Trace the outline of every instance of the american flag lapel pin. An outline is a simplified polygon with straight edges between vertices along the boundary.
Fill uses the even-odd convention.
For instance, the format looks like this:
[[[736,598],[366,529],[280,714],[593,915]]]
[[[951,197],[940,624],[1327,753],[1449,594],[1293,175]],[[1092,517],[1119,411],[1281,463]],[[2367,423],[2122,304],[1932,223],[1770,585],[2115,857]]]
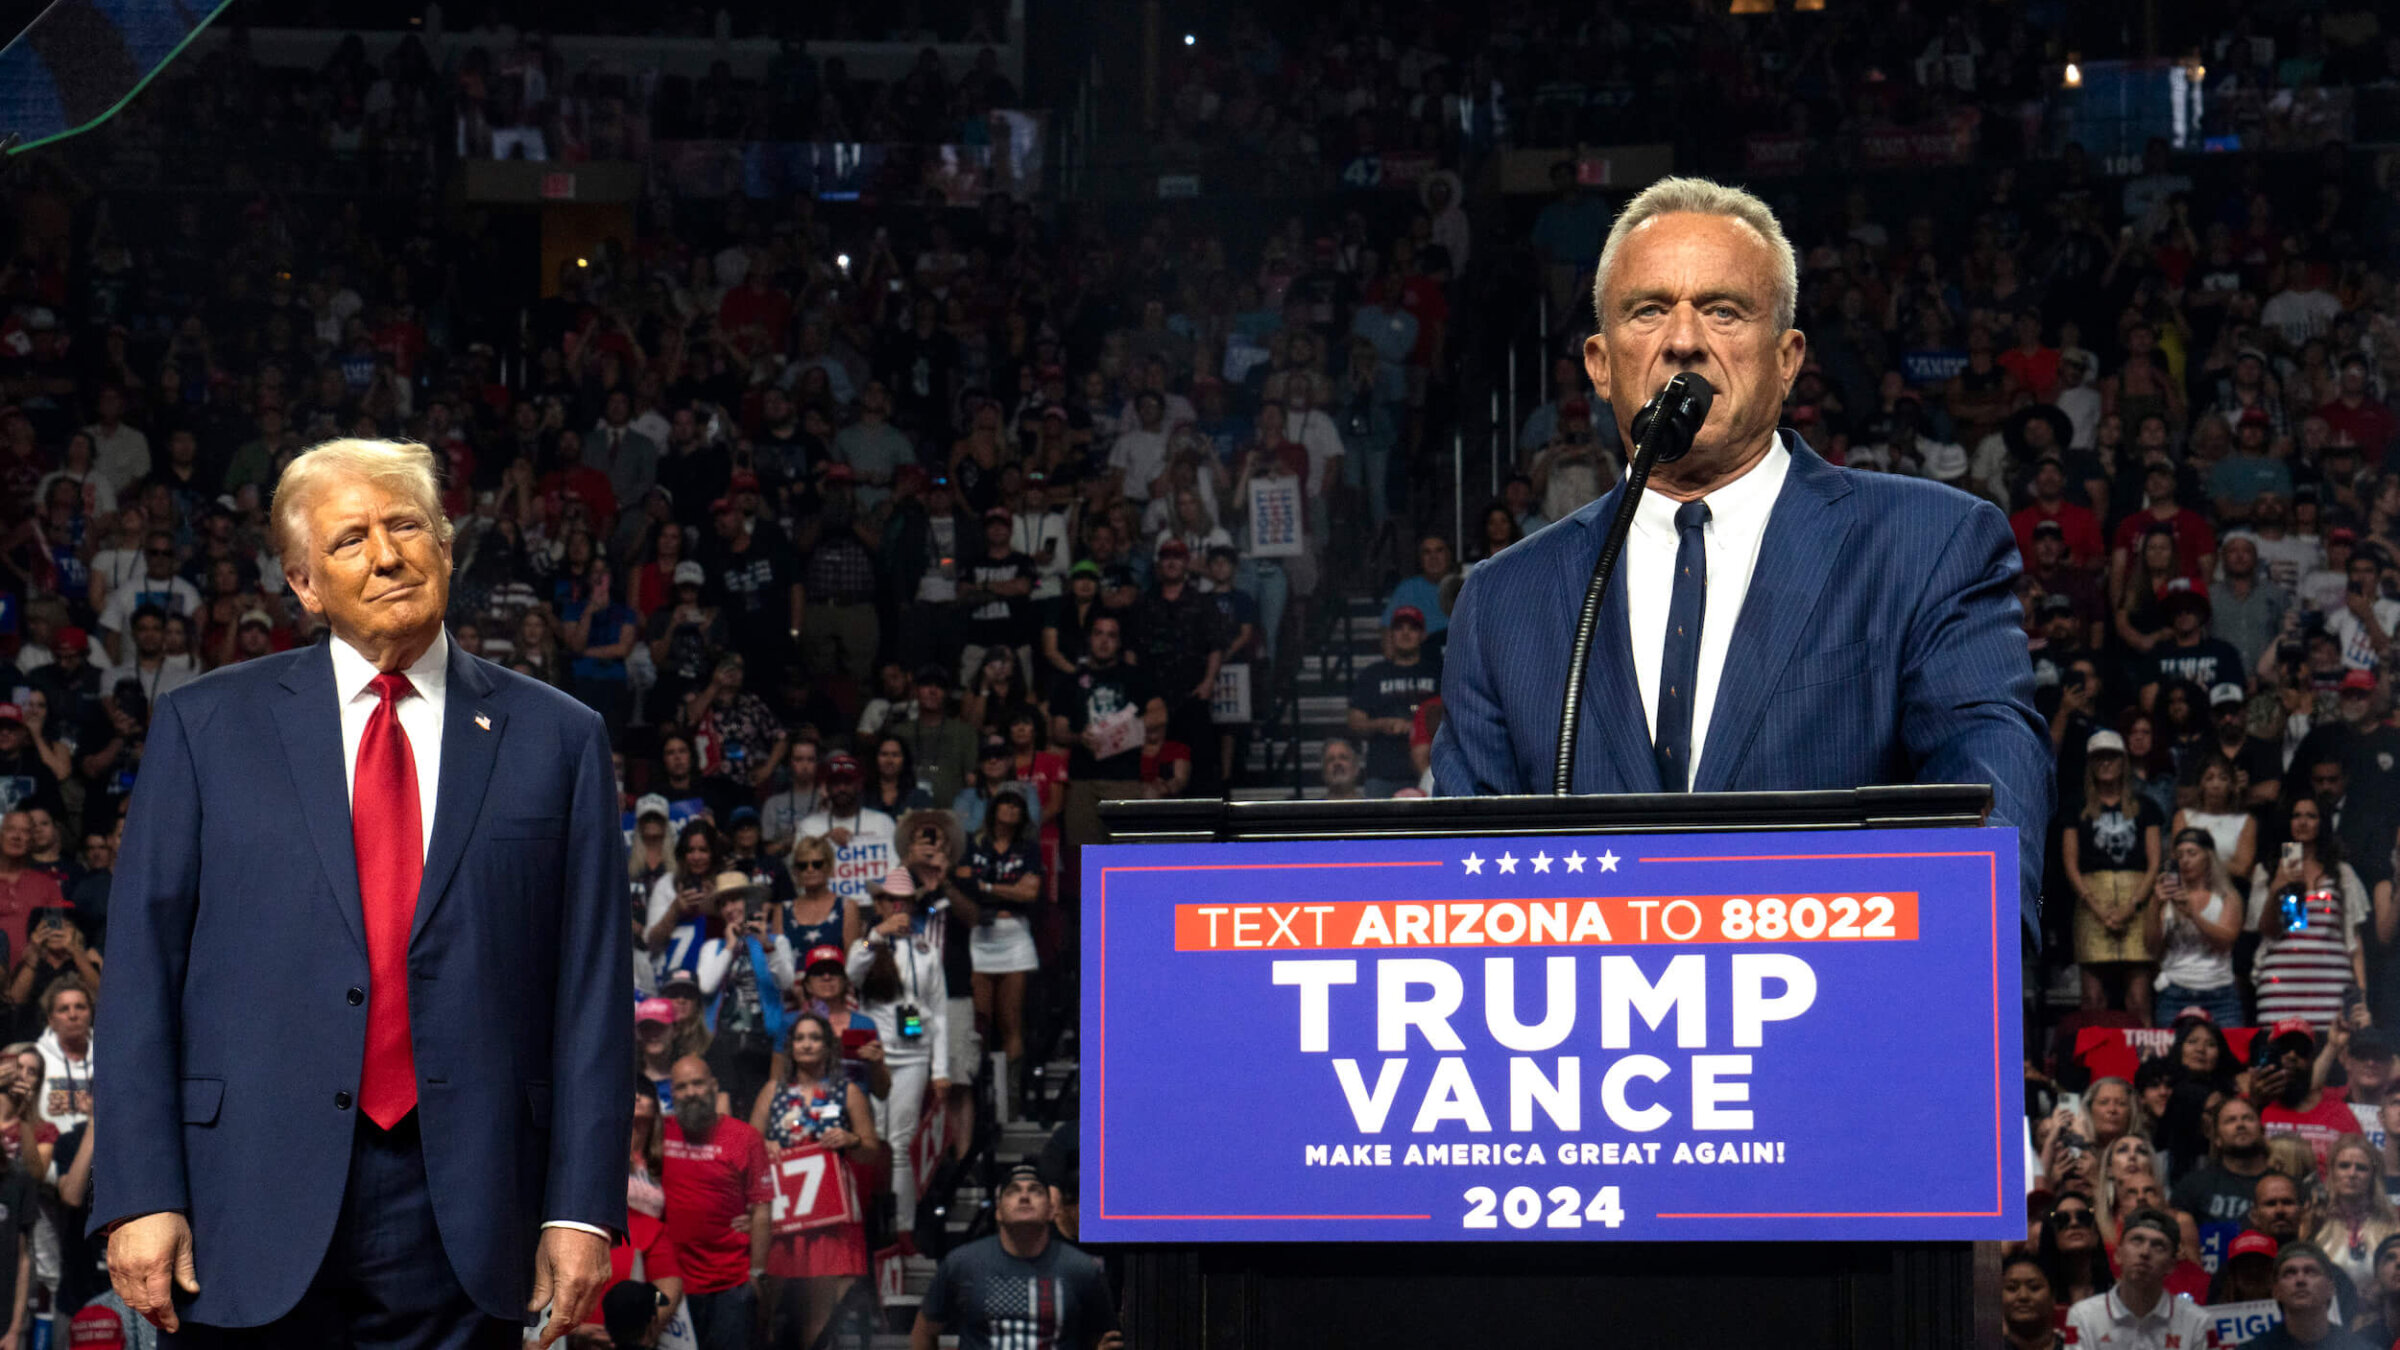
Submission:
[[[491,721],[488,715],[479,712],[474,716],[474,720],[479,729],[488,732],[491,728]]]

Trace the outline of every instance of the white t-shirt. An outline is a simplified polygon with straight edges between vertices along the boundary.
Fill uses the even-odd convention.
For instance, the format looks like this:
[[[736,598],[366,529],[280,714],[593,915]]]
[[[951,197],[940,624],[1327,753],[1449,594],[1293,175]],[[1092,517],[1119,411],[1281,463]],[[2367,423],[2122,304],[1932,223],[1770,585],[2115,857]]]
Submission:
[[[99,627],[106,632],[122,633],[127,631],[134,611],[144,604],[156,604],[169,613],[190,617],[201,607],[201,595],[190,582],[179,576],[161,582],[144,575],[113,591],[99,617]]]
[[[1145,503],[1150,499],[1152,483],[1164,473],[1169,449],[1165,430],[1151,431],[1134,426],[1120,434],[1109,452],[1108,467],[1123,470],[1123,494],[1129,501]]]
[[[2159,982],[2197,991],[2229,987],[2234,979],[2231,949],[2218,951],[2207,940],[2196,925],[2177,908],[2169,906],[2162,913],[2163,951],[2158,976]],[[2230,909],[2227,898],[2212,891],[2202,909],[2202,917],[2213,923],[2225,923]]]
[[[2269,539],[2252,535],[2263,567],[2272,581],[2288,593],[2296,592],[2302,579],[2323,564],[2324,556],[2320,543],[2310,538],[2286,533],[2282,538]]]
[[[896,823],[888,813],[862,805],[854,815],[836,817],[828,811],[817,811],[800,820],[795,831],[802,836],[829,836],[836,826],[848,829],[850,836],[847,844],[835,845],[835,866],[831,888],[848,902],[863,903],[868,899],[866,888],[870,882],[879,883],[898,861],[895,847]]]
[[[2352,669],[2374,669],[2382,657],[2366,627],[2346,604],[2326,611],[2325,630],[2342,643],[2344,664]],[[2400,600],[2378,599],[2371,603],[2375,620],[2388,639],[2400,636]]]

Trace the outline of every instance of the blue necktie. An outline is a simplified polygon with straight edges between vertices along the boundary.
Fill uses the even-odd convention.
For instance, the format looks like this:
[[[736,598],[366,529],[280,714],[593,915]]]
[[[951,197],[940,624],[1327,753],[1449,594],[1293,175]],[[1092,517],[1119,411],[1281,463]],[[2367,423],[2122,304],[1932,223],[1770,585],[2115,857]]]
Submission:
[[[1699,648],[1705,612],[1707,572],[1703,528],[1710,518],[1710,508],[1700,500],[1681,505],[1675,517],[1679,538],[1672,595],[1662,651],[1654,752],[1663,791],[1676,792],[1690,791],[1691,732],[1699,662]]]

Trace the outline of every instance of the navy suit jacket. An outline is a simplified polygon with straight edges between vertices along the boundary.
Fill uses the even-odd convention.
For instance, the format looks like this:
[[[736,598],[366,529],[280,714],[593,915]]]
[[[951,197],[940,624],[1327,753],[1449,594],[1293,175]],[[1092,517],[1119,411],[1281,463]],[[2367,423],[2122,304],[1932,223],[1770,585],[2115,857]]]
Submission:
[[[201,1290],[182,1315],[224,1327],[260,1326],[293,1308],[316,1275],[343,1204],[363,1059],[369,974],[331,656],[324,644],[231,666],[163,696],[156,707],[113,881],[107,993],[96,1034],[107,1047],[108,1081],[97,1086],[93,1232],[119,1219],[170,1209],[190,1216]],[[624,1148],[630,1125],[631,976],[620,808],[602,719],[557,691],[462,652],[450,644],[437,802],[409,946],[409,1002],[424,1162],[443,1248],[464,1289],[489,1316],[524,1321],[539,1224],[564,1219],[624,1230]]]
[[[2008,520],[1989,502],[1929,481],[1836,469],[1788,434],[1791,460],[1731,639],[1694,791],[1835,789],[1905,783],[1990,783],[1995,793],[1991,822],[2019,829],[2025,930],[2036,936],[2043,843],[2053,795],[2051,745],[2032,703],[2032,675],[2013,585],[2021,565]],[[1552,787],[1563,691],[1582,600],[1622,487],[1479,565],[1462,589],[1449,625],[1442,692],[1445,718],[1432,753],[1439,794],[1546,794]],[[1630,648],[1625,573],[1617,570],[1600,613],[1577,743],[1574,789],[1587,793],[1655,793],[1661,790]]]

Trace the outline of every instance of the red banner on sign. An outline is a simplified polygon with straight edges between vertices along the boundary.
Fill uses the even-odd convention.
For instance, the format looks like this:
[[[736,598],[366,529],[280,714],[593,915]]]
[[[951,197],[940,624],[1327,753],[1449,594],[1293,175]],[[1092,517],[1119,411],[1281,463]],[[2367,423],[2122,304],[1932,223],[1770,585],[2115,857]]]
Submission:
[[[770,1165],[774,1191],[771,1214],[771,1231],[778,1236],[861,1222],[861,1209],[851,1172],[841,1155],[816,1144],[770,1150]]]
[[[2165,1056],[2172,1047],[2173,1033],[2170,1029],[2087,1027],[2076,1032],[2075,1056],[2094,1078],[2113,1077],[2131,1081],[2142,1061]],[[2237,1062],[2248,1063],[2250,1041],[2259,1033],[2259,1028],[2237,1027],[2222,1029]]]

